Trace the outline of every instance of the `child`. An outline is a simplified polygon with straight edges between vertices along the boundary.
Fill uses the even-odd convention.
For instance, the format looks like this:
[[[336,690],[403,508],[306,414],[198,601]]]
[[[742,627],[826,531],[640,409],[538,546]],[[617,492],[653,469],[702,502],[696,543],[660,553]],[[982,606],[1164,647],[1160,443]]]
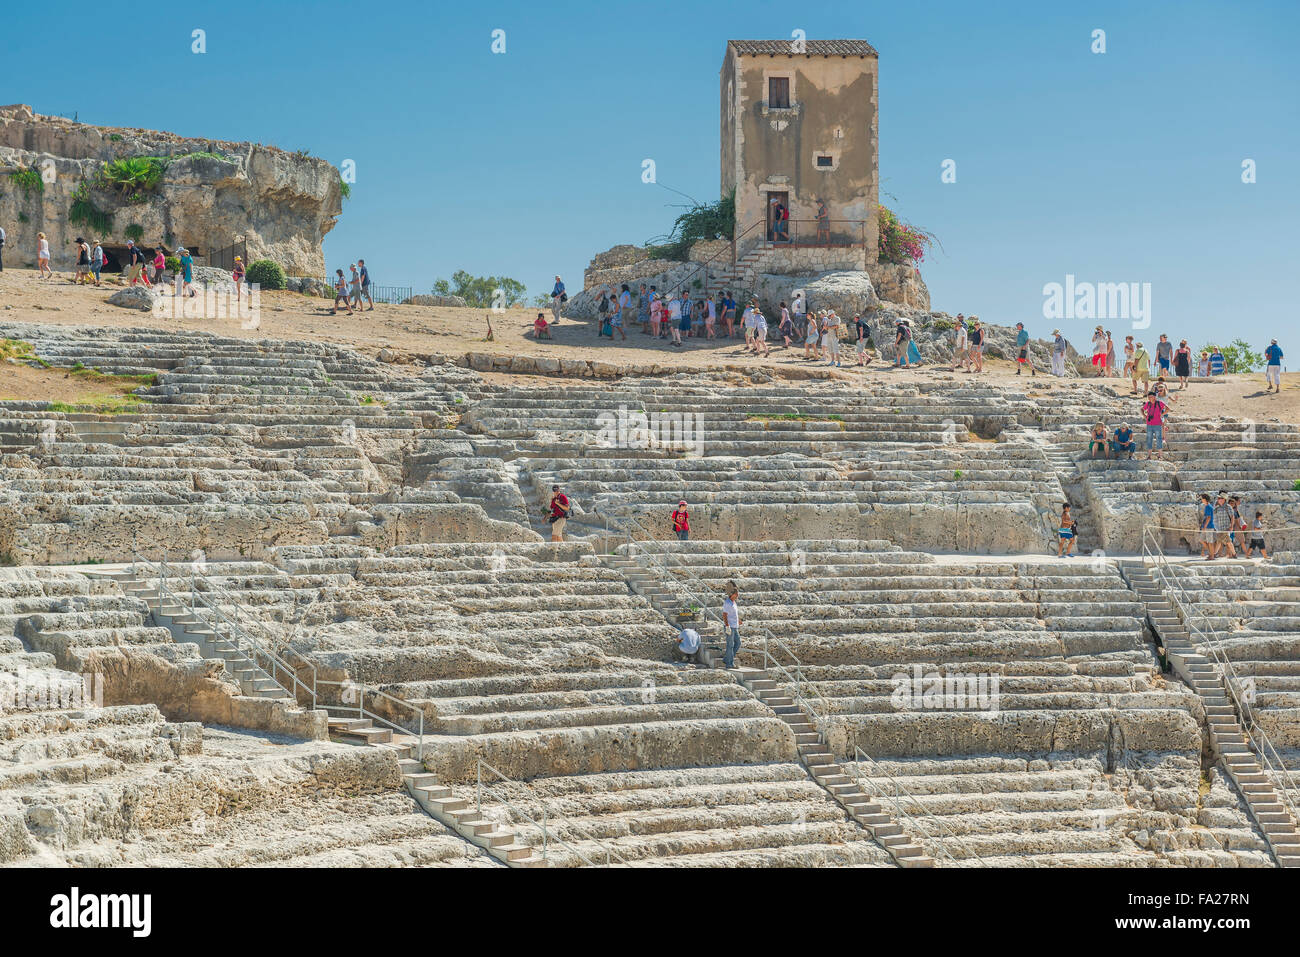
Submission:
[[[1258,551],[1261,558],[1267,560],[1268,556],[1262,534],[1263,526],[1262,519],[1263,513],[1257,510],[1252,527],[1252,536],[1248,539],[1244,557],[1253,557],[1252,552]]]
[[[1063,507],[1058,528],[1058,557],[1073,554],[1077,539],[1077,526],[1071,514],[1070,506],[1066,503]]]

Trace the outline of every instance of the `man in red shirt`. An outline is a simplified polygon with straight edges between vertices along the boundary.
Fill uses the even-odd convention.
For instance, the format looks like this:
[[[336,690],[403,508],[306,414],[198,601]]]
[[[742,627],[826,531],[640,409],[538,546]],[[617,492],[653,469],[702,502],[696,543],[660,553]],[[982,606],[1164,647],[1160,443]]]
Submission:
[[[689,539],[689,519],[686,500],[680,500],[678,507],[672,514],[673,529],[678,539],[684,541]]]
[[[560,490],[559,484],[552,486],[552,495],[549,502],[549,521],[551,525],[551,542],[564,542],[563,531],[570,509],[569,499]]]

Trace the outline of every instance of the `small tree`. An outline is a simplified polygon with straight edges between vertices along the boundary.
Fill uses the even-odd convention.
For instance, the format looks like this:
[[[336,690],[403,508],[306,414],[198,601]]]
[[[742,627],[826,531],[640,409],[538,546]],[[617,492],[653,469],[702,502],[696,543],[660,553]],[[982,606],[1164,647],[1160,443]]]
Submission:
[[[440,278],[433,285],[433,294],[443,296],[452,295],[464,298],[468,305],[477,308],[490,308],[499,305],[506,308],[525,304],[526,289],[524,284],[510,277],[498,276],[475,277],[464,270],[457,270],[452,276],[450,282]]]
[[[256,284],[265,290],[283,290],[287,287],[285,272],[279,264],[269,259],[259,259],[249,263],[246,274],[246,281],[251,284]]]
[[[1225,372],[1230,373],[1246,373],[1259,370],[1264,364],[1264,354],[1252,350],[1248,342],[1240,338],[1236,338],[1228,346],[1218,347],[1223,355]],[[1201,351],[1213,353],[1216,347],[1213,343],[1202,346]]]

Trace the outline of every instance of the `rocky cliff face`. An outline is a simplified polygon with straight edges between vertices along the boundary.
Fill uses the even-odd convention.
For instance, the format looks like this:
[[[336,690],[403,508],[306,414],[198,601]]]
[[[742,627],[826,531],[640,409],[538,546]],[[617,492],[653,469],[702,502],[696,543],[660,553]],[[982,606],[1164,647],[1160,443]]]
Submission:
[[[326,161],[258,144],[184,138],[165,132],[97,127],[33,113],[29,106],[0,107],[0,221],[9,236],[4,255],[9,264],[36,265],[36,233],[46,233],[56,270],[75,260],[71,243],[78,236],[123,246],[131,226],[139,226],[143,245],[163,244],[169,251],[182,244],[203,256],[243,238],[248,244],[249,259],[272,258],[291,275],[324,276],[322,241],[342,211],[339,171]],[[169,158],[158,188],[135,196],[97,186],[98,173],[105,162],[143,156]],[[79,188],[90,205],[112,219],[108,229],[70,220],[69,213]],[[29,179],[26,188],[13,172],[32,170],[42,179],[38,189]]]

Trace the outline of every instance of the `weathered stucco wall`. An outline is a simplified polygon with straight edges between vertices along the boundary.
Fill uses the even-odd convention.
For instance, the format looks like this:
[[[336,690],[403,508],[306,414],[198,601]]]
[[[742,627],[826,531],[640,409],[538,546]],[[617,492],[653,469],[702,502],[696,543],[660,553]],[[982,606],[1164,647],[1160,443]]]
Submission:
[[[800,235],[815,228],[818,196],[826,202],[832,220],[865,221],[866,228],[846,222],[832,223],[832,240],[866,244],[866,261],[874,263],[876,254],[878,184],[878,60],[873,57],[738,55],[729,46],[722,70],[722,192],[736,186],[737,235],[765,219],[769,192],[789,191],[790,219],[810,221],[798,224]],[[768,107],[768,78],[783,75],[790,80],[790,106],[787,110]],[[816,166],[816,155],[828,152],[832,164],[828,169]],[[762,237],[763,226],[757,226],[745,239]]]

